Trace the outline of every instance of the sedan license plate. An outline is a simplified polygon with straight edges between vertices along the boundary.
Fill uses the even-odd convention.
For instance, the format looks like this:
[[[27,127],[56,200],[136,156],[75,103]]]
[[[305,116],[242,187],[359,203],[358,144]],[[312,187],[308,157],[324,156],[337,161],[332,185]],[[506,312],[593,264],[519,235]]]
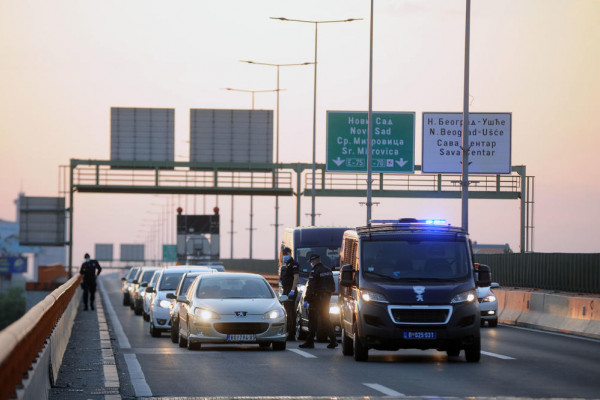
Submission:
[[[227,336],[227,341],[236,342],[255,342],[257,337],[253,334],[230,334],[228,335]]]
[[[435,339],[437,338],[436,333],[437,332],[425,331],[419,331],[415,332],[404,332],[404,339],[421,339],[430,340]]]

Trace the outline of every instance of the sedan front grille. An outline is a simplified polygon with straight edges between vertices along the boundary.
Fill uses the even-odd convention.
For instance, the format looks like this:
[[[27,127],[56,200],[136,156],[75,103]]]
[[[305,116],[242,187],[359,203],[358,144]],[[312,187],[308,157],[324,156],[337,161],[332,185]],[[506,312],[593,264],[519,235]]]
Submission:
[[[237,322],[235,323],[214,323],[213,326],[216,331],[222,334],[259,334],[264,332],[268,329],[269,325],[268,323],[247,323]]]
[[[391,306],[389,310],[393,321],[397,324],[445,324],[449,321],[452,309],[451,307],[447,306],[415,307]]]

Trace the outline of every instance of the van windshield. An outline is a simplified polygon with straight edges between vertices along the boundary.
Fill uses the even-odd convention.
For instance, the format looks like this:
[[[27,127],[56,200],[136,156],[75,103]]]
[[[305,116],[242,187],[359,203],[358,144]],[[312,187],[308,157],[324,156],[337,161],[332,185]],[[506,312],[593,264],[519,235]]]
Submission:
[[[307,277],[312,268],[309,262],[309,258],[311,254],[319,254],[322,262],[325,266],[331,269],[336,269],[339,267],[340,259],[340,246],[333,246],[331,247],[311,247],[297,248],[294,257],[300,267],[300,276]]]
[[[460,280],[469,277],[470,271],[469,252],[465,241],[429,239],[424,240],[362,241],[361,266],[362,274],[366,280],[387,281],[437,281]]]

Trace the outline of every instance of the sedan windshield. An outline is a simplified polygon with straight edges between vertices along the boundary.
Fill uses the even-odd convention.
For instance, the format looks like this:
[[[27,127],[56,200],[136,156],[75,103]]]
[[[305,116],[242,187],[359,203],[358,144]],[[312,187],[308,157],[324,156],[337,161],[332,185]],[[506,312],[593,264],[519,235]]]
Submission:
[[[444,281],[460,279],[464,279],[469,275],[470,265],[466,243],[462,241],[447,241],[435,240],[405,241],[364,241],[362,245],[361,264],[362,275],[368,280],[391,281],[401,280],[414,281]]]
[[[268,284],[265,279],[247,278],[226,278],[222,279],[209,279],[201,280],[196,292],[196,298],[201,299],[269,299],[274,297],[274,293]]]

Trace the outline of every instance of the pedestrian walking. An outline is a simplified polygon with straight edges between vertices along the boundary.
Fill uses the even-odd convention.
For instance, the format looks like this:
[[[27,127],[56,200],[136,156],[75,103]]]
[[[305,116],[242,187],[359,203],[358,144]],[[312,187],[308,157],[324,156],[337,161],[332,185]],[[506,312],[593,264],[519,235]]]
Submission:
[[[313,267],[308,279],[305,297],[305,302],[304,307],[308,306],[309,328],[309,334],[307,340],[298,347],[303,348],[314,348],[314,340],[318,327],[322,326],[330,340],[327,348],[334,348],[338,346],[329,314],[330,300],[331,296],[335,289],[335,285],[332,272],[329,268],[322,264],[318,254],[311,254],[309,261]]]
[[[94,306],[96,287],[96,280],[102,269],[100,265],[97,260],[92,260],[87,252],[84,257],[85,261],[82,265],[80,269],[80,273],[83,277],[81,285],[83,290],[83,297],[84,311],[88,310],[88,297],[89,299],[89,304],[92,310],[94,310]]]
[[[285,301],[283,301],[283,305],[286,311],[287,317],[287,341],[295,341],[296,323],[296,309],[297,287],[299,276],[299,264],[295,261],[291,255],[291,249],[285,246],[282,250],[282,263],[280,273],[280,280],[283,292],[281,293],[289,298]]]

